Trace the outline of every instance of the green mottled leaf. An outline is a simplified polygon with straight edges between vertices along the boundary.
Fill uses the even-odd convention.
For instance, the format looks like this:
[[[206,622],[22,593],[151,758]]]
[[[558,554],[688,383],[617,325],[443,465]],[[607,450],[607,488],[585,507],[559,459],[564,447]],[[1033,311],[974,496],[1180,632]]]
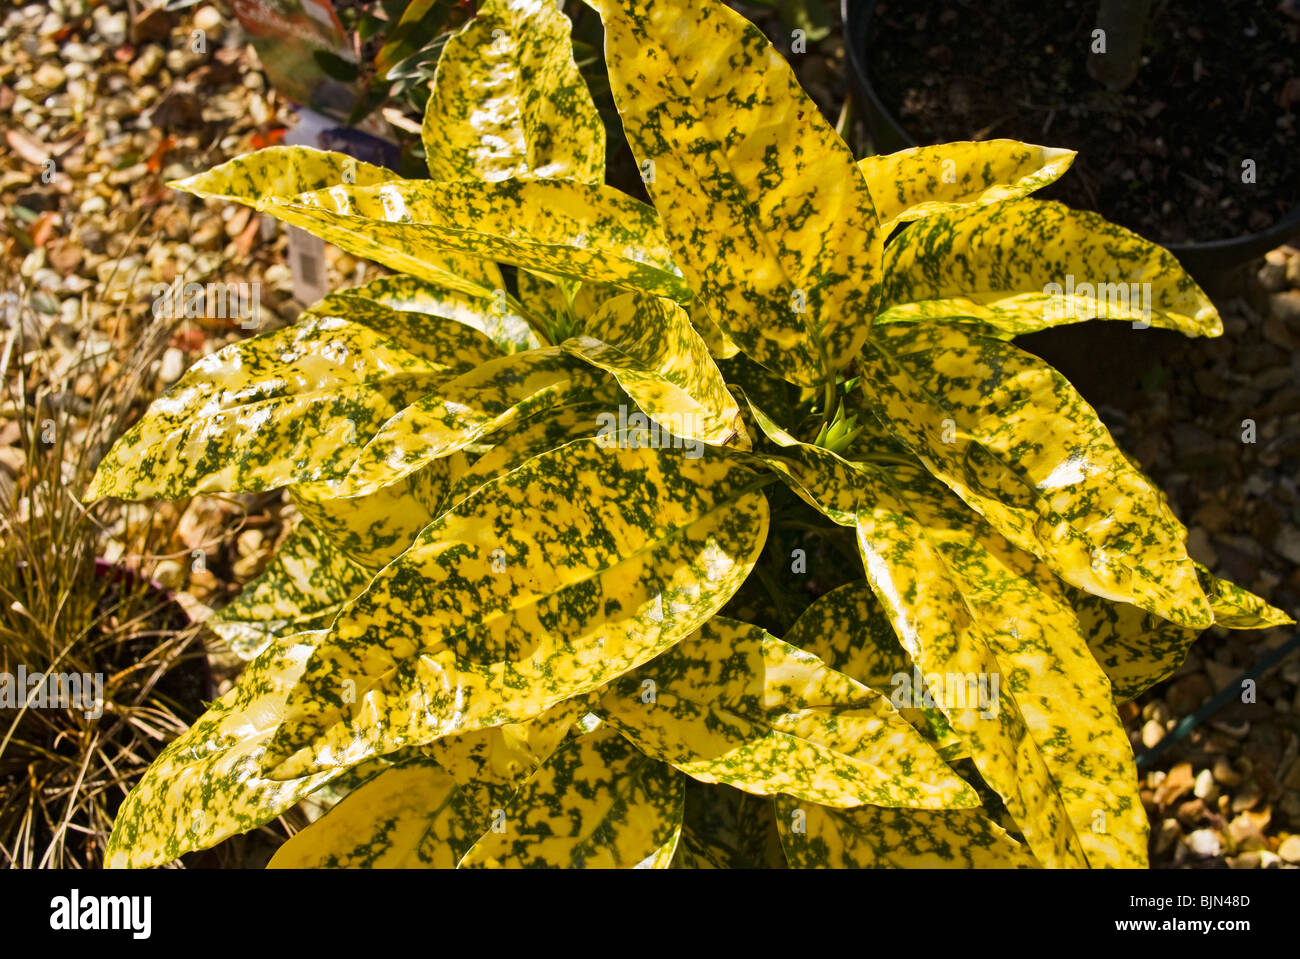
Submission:
[[[776,803],[782,845],[792,868],[1034,868],[1039,865],[1027,846],[1015,840],[981,810],[906,810],[866,806],[854,809],[834,809],[779,796]]]
[[[1109,599],[1131,603],[1191,629],[1211,625],[1212,614],[1185,548],[1186,530],[1171,511],[1164,496],[1120,451],[1096,413],[1060,374],[1038,359],[1008,343],[953,326],[906,326],[877,327],[863,355],[868,368],[862,380],[869,408],[940,478],[1014,544],[1038,556],[1068,583]]]
[[[1032,556],[1015,549],[922,469],[900,466],[867,470],[857,535],[870,581],[903,644],[933,690],[944,690],[937,702],[988,784],[997,791],[1043,865],[1146,866],[1147,820],[1137,794],[1137,778],[1130,745],[1115,708],[1109,681],[1094,659],[1073,610],[1053,574]]]
[[[868,157],[858,162],[874,202],[882,233],[887,234],[894,226],[970,205],[981,205],[1025,196],[1060,178],[1072,164],[1076,151],[1038,146],[1008,139],[966,141],[910,148],[886,155]]]
[[[492,297],[495,290],[449,276],[445,269],[427,266],[452,253],[509,263],[520,267],[662,295],[685,302],[693,295],[674,264],[653,209],[612,188],[568,180],[521,179],[486,182],[471,180],[444,182],[398,180],[365,187],[342,185],[315,192],[292,195],[261,194],[229,197],[316,235],[344,250],[437,285]],[[212,196],[201,178],[191,178],[175,185],[199,196]],[[221,166],[200,177],[218,174]]]
[[[879,287],[881,238],[869,190],[849,151],[798,84],[791,69],[757,28],[716,0],[599,0],[611,87],[631,148],[639,161],[682,271],[722,330],[759,363],[802,385],[822,385],[829,372],[848,364],[866,338]]]
[[[703,782],[724,783],[761,796],[783,792],[832,806],[879,805],[943,808],[977,805],[979,800],[883,697],[828,666],[821,660],[750,625],[717,616],[667,652],[610,684],[596,709],[638,747]]]
[[[467,457],[458,451],[428,463],[393,482],[367,492],[349,493],[346,480],[296,484],[289,489],[295,505],[314,526],[328,536],[338,550],[355,562],[372,569],[384,566],[412,544],[417,534],[437,516],[453,484],[467,468]]]
[[[486,336],[453,320],[417,313],[400,313],[359,296],[331,296],[291,327],[231,344],[197,362],[112,448],[100,465],[87,497],[177,497],[196,492],[265,490],[294,483],[342,478],[367,439],[391,416],[442,383],[501,354]]]
[[[708,446],[699,460],[647,448],[604,448],[592,438],[535,457],[485,485],[425,529],[412,547],[377,574],[369,589],[341,612],[286,712],[277,743],[282,761],[301,749],[276,775],[296,776],[295,768],[327,768],[473,729],[531,718],[560,701],[592,690],[667,649],[708,619],[740,587],[766,537],[767,508],[754,474]],[[356,681],[356,702],[345,702],[340,687],[346,678]]]
[[[308,522],[299,524],[277,551],[273,560],[258,577],[246,585],[235,599],[206,620],[205,624],[225,640],[232,650],[247,659],[255,658],[275,637],[311,630],[327,628],[342,605],[360,593],[370,581],[371,572],[349,559]]]
[[[818,656],[834,669],[892,698],[898,711],[933,747],[946,762],[966,755],[966,749],[938,708],[909,706],[897,692],[903,688],[899,676],[912,680],[913,664],[894,632],[888,616],[874,596],[867,581],[861,580],[839,587],[820,597],[805,610],[787,632],[785,641]]]
[[[1261,598],[1239,586],[1215,576],[1201,564],[1196,564],[1198,577],[1213,610],[1215,625],[1230,629],[1256,629],[1292,625],[1296,621],[1283,611],[1273,607]]]
[[[666,868],[673,857],[681,829],[683,812],[683,776],[670,766],[646,757],[615,731],[603,725],[589,733],[569,739],[529,779],[506,809],[502,832],[486,832],[460,862],[465,867],[622,868]]]
[[[677,437],[721,446],[736,437],[739,411],[704,342],[695,331],[685,309],[662,297],[624,294],[608,300],[581,324],[581,335],[564,341],[563,349],[614,376],[643,413]]]
[[[301,195],[329,189],[346,191],[352,188],[405,182],[390,170],[359,161],[344,154],[297,146],[274,146],[235,159],[195,175],[168,185],[204,198],[237,201],[313,232],[309,219],[291,211],[280,214],[268,208]],[[466,256],[446,247],[421,249],[416,256],[392,249],[387,259],[371,258],[440,287],[458,290],[486,299],[503,286],[497,265],[476,255]],[[350,243],[324,237],[351,253],[367,257],[373,246],[365,236],[357,236]]]
[[[504,282],[498,276],[492,299],[488,300],[449,288],[441,288],[413,277],[395,274],[379,278],[349,292],[377,301],[395,310],[430,314],[456,320],[483,332],[507,354],[539,347],[541,343],[523,318],[513,313],[505,295]]]
[[[1017,199],[931,216],[909,227],[888,245],[884,259],[885,279],[877,325],[968,316],[1014,335],[1094,318],[1135,321],[1199,336],[1221,336],[1223,325],[1212,303],[1169,252],[1089,211],[1072,210],[1058,203],[1033,199]]]
[[[440,57],[425,113],[423,139],[430,172],[434,180],[480,179],[490,181],[526,176],[600,183],[604,179],[605,129],[571,54],[569,19],[549,0],[487,0],[466,27],[448,40]]]
[[[116,816],[104,863],[109,868],[158,866],[189,852],[204,848],[269,821],[345,770],[341,765],[304,777],[273,781],[264,777],[262,763],[268,739],[281,715],[287,693],[298,680],[307,659],[325,632],[306,632],[278,639],[246,667],[234,689],[219,699],[185,733],[169,743],[124,800]]]
[[[1116,602],[1066,587],[1065,592],[1076,614],[1094,657],[1110,679],[1114,694],[1120,700],[1134,699],[1156,684],[1174,675],[1202,630],[1183,627],[1129,604]]]
[[[502,807],[519,786],[559,744],[574,718],[574,710],[566,702],[533,722],[495,727],[441,740],[430,749],[431,756],[408,759],[369,781],[281,847],[269,865],[273,868],[453,868],[480,837],[494,826],[494,811]]]
[[[610,397],[602,376],[557,348],[551,347],[500,357],[446,382],[437,392],[431,392],[397,412],[372,435],[354,458],[338,495],[361,495],[391,484],[427,466],[430,462],[462,449],[492,431],[562,404]]]

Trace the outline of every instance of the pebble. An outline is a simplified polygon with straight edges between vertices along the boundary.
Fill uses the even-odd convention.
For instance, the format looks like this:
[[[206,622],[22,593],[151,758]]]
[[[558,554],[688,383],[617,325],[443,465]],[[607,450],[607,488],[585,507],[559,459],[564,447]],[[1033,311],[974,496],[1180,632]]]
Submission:
[[[1196,776],[1193,792],[1195,796],[1210,803],[1217,797],[1218,791],[1212,772],[1208,769],[1204,769]]]
[[[65,83],[66,76],[63,70],[55,64],[47,62],[38,67],[34,74],[33,79],[37,86],[48,91],[58,90]]]
[[[128,72],[133,82],[138,85],[151,78],[162,68],[165,58],[162,49],[153,43],[144,48],[130,66]]]
[[[169,347],[164,352],[162,359],[160,377],[164,383],[171,384],[182,376],[186,367],[186,360],[183,351],[174,347]]]
[[[1146,722],[1142,727],[1141,738],[1143,745],[1148,748],[1154,748],[1164,737],[1166,732],[1164,726],[1156,720],[1152,719]]]
[[[204,6],[197,11],[194,16],[194,28],[203,30],[211,43],[220,39],[224,25],[224,19],[219,11],[211,6]]]
[[[1187,843],[1193,852],[1202,857],[1212,857],[1220,854],[1222,847],[1221,840],[1217,832],[1211,829],[1198,829],[1190,834],[1187,838]]]
[[[1271,313],[1280,319],[1293,329],[1300,328],[1300,291],[1292,290],[1269,295],[1269,305]]]
[[[1242,781],[1242,776],[1236,772],[1229,761],[1224,757],[1220,757],[1215,760],[1213,768],[1213,776],[1216,781],[1225,786],[1233,787],[1239,785]]]
[[[1300,564],[1300,530],[1288,523],[1281,526],[1273,543],[1273,550],[1293,563]]]
[[[1286,266],[1284,262],[1270,261],[1265,262],[1257,272],[1256,278],[1261,288],[1270,293],[1276,293],[1285,290],[1287,286]]]
[[[1277,853],[1279,857],[1284,861],[1291,864],[1300,864],[1300,835],[1290,835],[1279,847]]]

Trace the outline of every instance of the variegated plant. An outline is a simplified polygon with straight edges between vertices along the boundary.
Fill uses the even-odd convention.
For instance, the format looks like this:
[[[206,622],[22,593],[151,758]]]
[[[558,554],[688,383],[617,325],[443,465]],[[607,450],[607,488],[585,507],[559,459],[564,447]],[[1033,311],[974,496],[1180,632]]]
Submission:
[[[1213,336],[1222,330],[1213,306],[1167,252],[1097,217],[1027,196],[1066,171],[1073,154],[1009,141],[953,144],[856,161],[758,29],[714,0],[599,0],[611,89],[655,207],[604,184],[605,130],[572,59],[569,21],[547,0],[490,0],[444,50],[423,128],[432,180],[410,181],[336,154],[286,147],[266,149],[176,184],[197,196],[242,202],[398,272],[325,298],[293,325],[234,344],[198,362],[106,456],[89,496],[134,498],[286,488],[302,518],[270,567],[210,624],[251,661],[236,686],[162,755],[120,808],[109,863],[156,865],[267,821],[314,792],[330,810],[284,845],[273,865],[838,866],[1144,866],[1148,839],[1132,751],[1115,706],[1172,674],[1201,629],[1279,625],[1290,619],[1190,560],[1183,524],[1065,378],[1011,342],[1016,334],[1094,316]],[[782,638],[723,611],[768,543],[770,507],[786,487],[817,511],[825,531],[853,530],[862,566],[855,580],[814,600]],[[1100,284],[1149,283],[1142,304],[1103,295]],[[1068,274],[1094,284],[1054,295]]]

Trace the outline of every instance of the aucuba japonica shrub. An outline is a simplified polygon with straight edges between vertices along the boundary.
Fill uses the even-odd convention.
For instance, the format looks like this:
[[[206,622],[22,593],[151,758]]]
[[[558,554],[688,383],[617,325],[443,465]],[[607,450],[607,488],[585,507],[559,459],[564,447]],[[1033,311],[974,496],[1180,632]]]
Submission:
[[[1093,316],[1213,336],[1222,332],[1215,308],[1167,252],[1096,216],[1028,197],[1068,169],[1072,153],[1003,140],[923,148],[856,161],[757,28],[713,0],[599,0],[611,88],[654,207],[604,184],[605,130],[571,56],[569,21],[546,0],[490,0],[442,52],[423,128],[431,180],[408,180],[337,154],[277,146],[176,184],[198,196],[243,202],[397,272],[325,298],[291,326],[233,344],[199,361],[106,455],[89,495],[141,498],[286,488],[303,518],[270,567],[210,624],[251,660],[237,685],[161,755],[120,809],[109,864],[155,865],[265,822],[312,793],[329,796],[330,810],[284,845],[272,865],[795,865],[1144,866],[1148,832],[1131,748],[1115,707],[1173,673],[1201,629],[1290,623],[1285,615],[1192,562],[1170,506],[1064,377],[1011,342],[1017,334]],[[736,597],[768,544],[772,510],[788,500],[857,544],[846,583],[808,603],[797,571],[757,595],[805,608],[782,636],[736,617]],[[1104,290],[1147,283],[1141,304]]]

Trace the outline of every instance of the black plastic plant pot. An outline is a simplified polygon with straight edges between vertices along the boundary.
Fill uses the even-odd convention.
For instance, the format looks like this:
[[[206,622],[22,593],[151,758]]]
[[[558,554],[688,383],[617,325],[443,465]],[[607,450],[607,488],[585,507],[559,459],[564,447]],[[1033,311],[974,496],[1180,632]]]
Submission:
[[[882,102],[873,87],[866,67],[868,43],[871,37],[871,21],[875,0],[841,0],[845,46],[851,81],[874,147],[880,153],[890,153],[916,146],[917,142]],[[1300,203],[1267,229],[1237,237],[1194,244],[1163,244],[1192,276],[1202,283],[1210,282],[1232,269],[1280,245],[1300,233]],[[1149,237],[1157,243],[1160,237]]]

